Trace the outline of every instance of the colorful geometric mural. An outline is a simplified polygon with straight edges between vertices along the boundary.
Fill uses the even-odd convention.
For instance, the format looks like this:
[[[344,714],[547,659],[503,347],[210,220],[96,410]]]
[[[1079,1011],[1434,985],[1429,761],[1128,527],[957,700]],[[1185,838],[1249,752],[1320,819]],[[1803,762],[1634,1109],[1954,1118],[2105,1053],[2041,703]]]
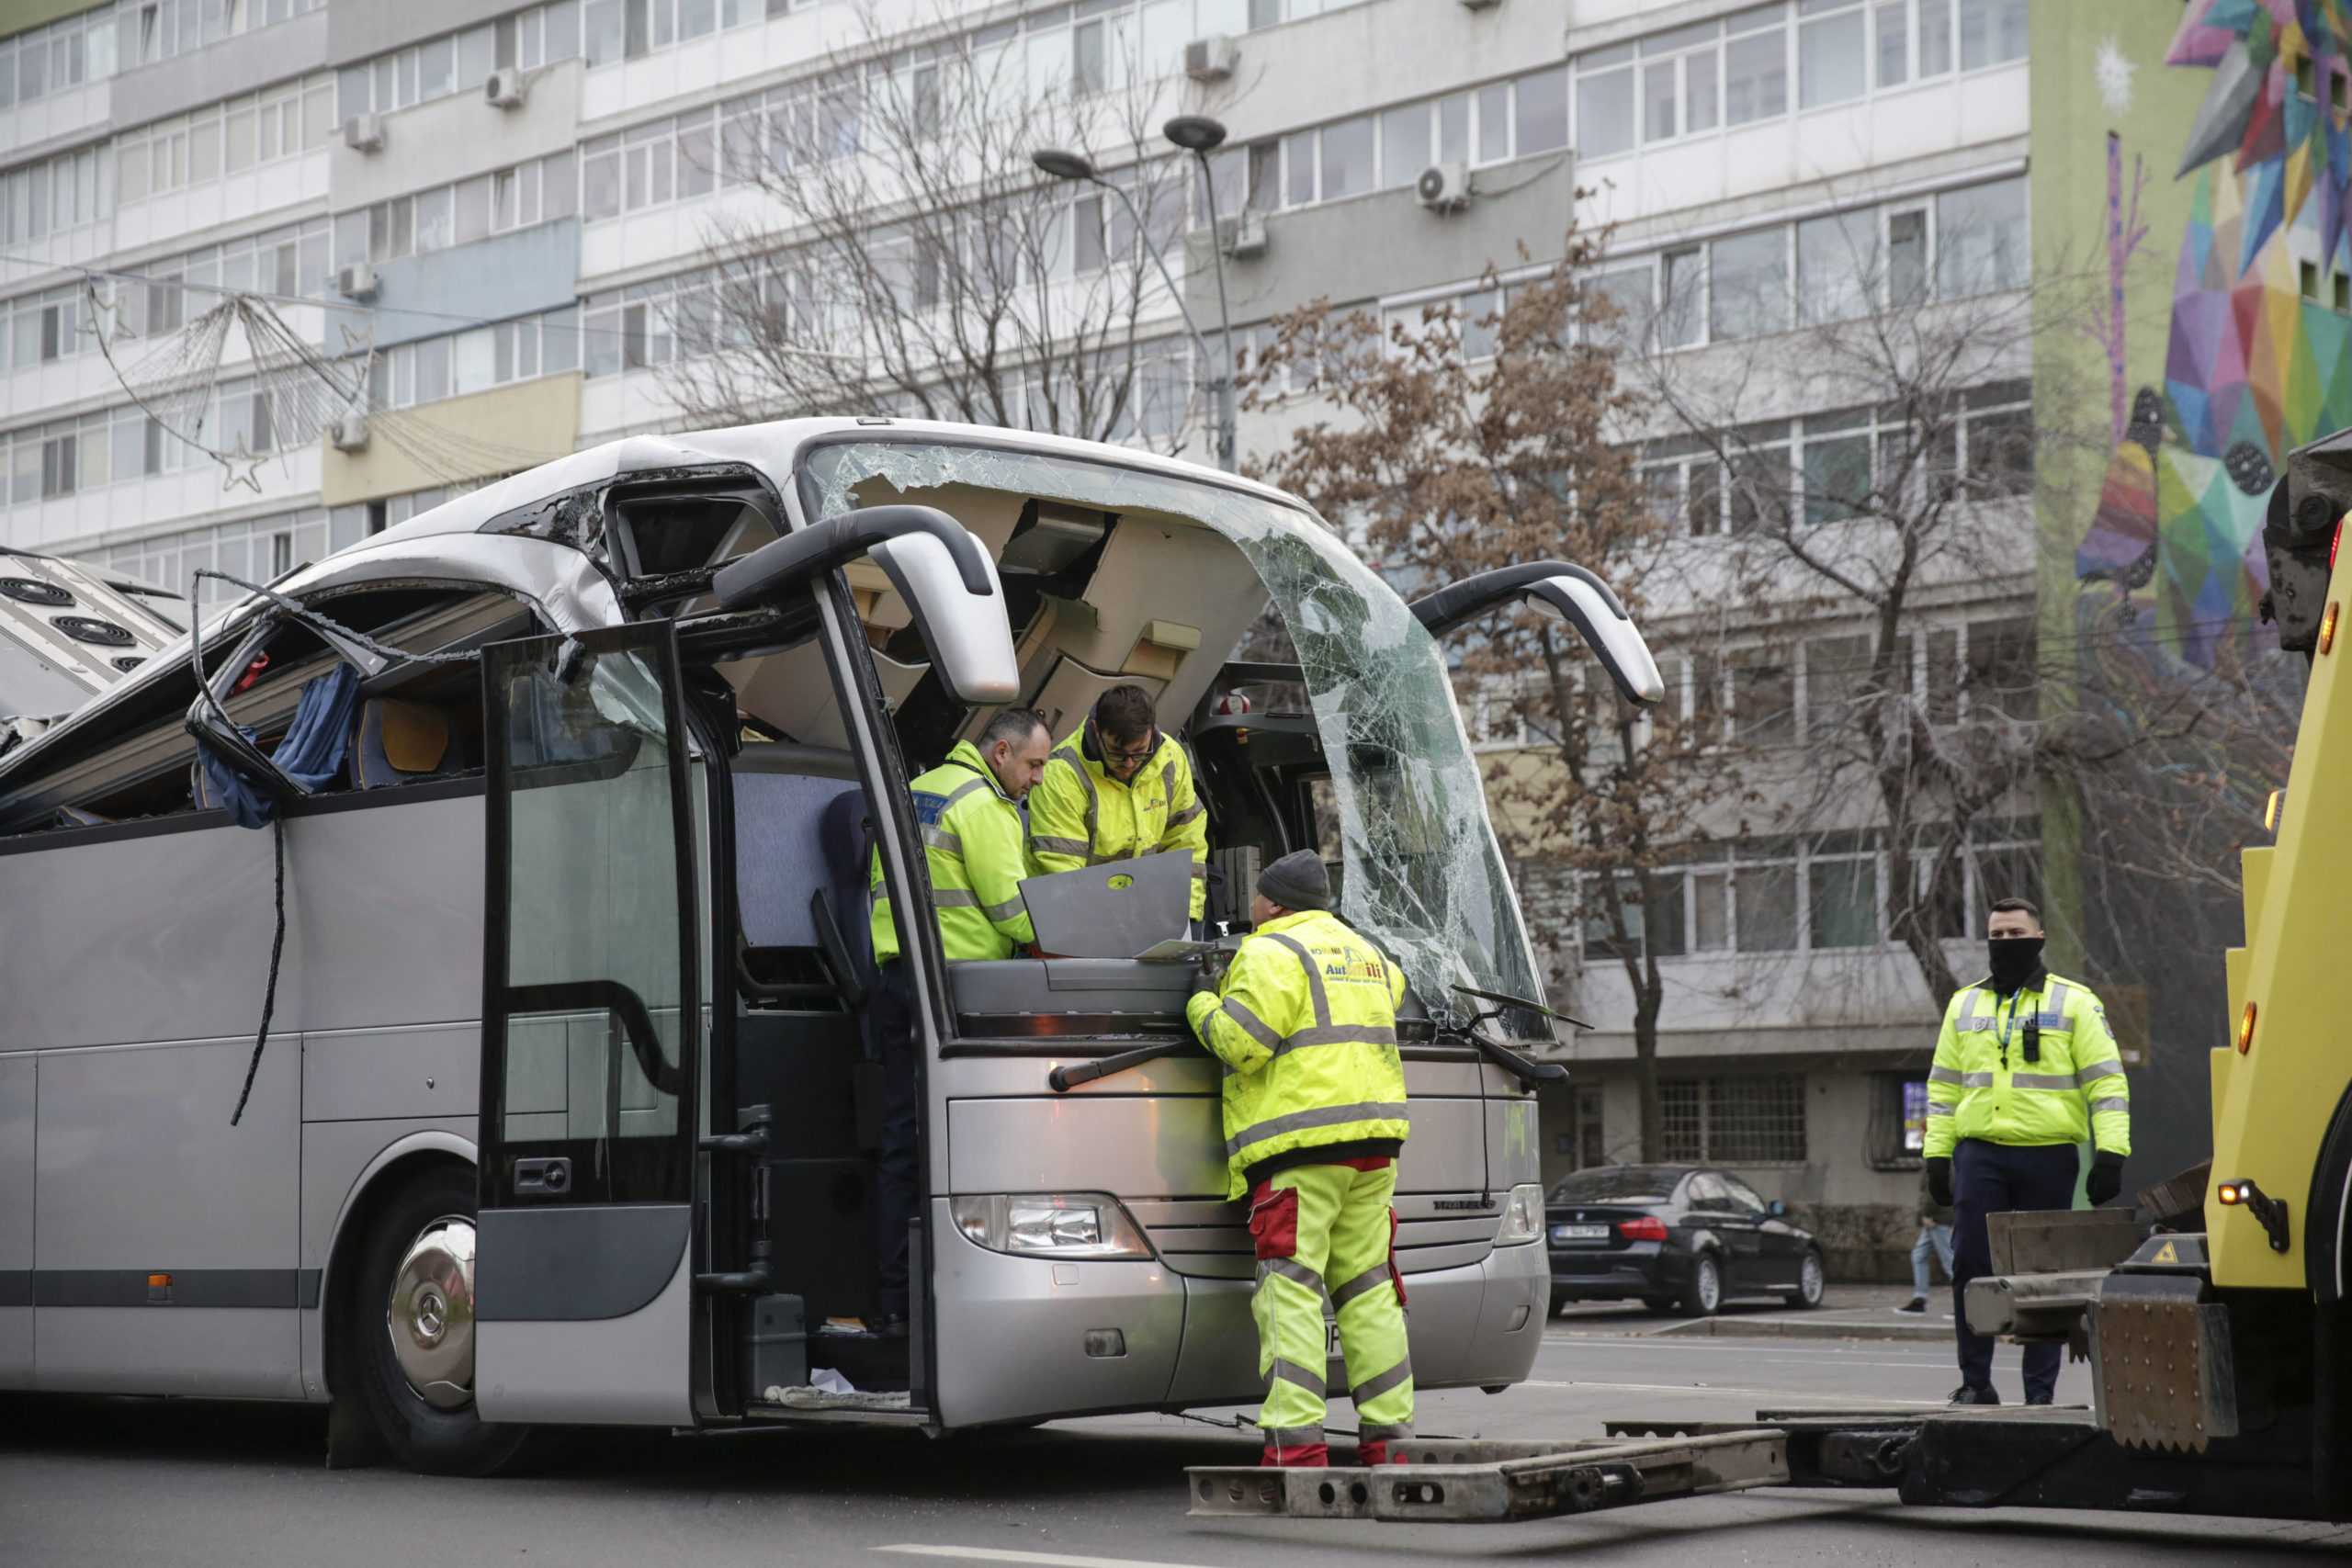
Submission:
[[[2346,232],[2346,188],[2352,155],[2346,109],[2352,96],[2352,0],[2189,0],[2165,58],[2169,67],[2211,71],[2212,79],[2185,140],[2177,176],[2196,181],[2176,265],[2162,389],[2141,389],[2075,560],[2078,580],[2113,583],[2114,598],[2085,604],[2090,619],[2125,626],[2162,654],[2207,670],[2224,659],[2242,663],[2277,646],[2275,636],[2255,613],[2268,582],[2259,538],[2267,493],[2288,450],[2352,422],[2352,248]],[[2110,236],[2125,229],[2111,212]]]

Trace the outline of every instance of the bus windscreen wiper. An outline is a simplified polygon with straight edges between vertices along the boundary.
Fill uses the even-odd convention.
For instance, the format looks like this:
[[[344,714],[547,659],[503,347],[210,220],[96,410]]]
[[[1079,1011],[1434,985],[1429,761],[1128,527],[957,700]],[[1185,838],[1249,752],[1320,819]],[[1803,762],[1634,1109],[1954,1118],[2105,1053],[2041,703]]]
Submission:
[[[1538,1083],[1561,1081],[1568,1076],[1566,1066],[1560,1063],[1534,1061],[1479,1033],[1479,1026],[1513,1010],[1530,1011],[1589,1030],[1594,1027],[1534,1001],[1507,994],[1480,990],[1456,984],[1451,989],[1469,997],[1503,1005],[1476,1013],[1465,1023],[1456,1026],[1440,1024],[1444,1032],[1457,1036],[1489,1061],[1519,1080],[1525,1089],[1533,1089]]]

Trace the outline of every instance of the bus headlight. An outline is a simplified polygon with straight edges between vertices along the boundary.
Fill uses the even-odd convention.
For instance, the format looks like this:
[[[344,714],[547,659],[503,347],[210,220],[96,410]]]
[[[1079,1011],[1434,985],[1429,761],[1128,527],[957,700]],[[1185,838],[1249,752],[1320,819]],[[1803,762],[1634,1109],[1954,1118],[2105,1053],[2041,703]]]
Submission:
[[[1115,1199],[1099,1194],[990,1194],[960,1196],[951,1199],[951,1211],[959,1230],[977,1246],[1006,1254],[1062,1258],[1148,1258],[1153,1256],[1149,1245]]]
[[[1495,1243],[1497,1247],[1531,1243],[1542,1237],[1544,1211],[1542,1188],[1538,1183],[1516,1185],[1509,1194]]]

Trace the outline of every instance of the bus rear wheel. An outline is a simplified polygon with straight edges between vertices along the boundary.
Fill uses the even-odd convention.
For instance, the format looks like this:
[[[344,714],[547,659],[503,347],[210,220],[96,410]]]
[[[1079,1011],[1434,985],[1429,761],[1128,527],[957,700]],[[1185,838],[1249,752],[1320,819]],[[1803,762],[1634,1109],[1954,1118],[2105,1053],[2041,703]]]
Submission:
[[[530,1435],[529,1427],[484,1423],[475,1408],[473,1383],[473,1284],[475,1185],[471,1172],[446,1167],[421,1175],[397,1190],[379,1209],[365,1243],[350,1332],[358,1381],[368,1413],[387,1443],[403,1463],[431,1474],[486,1475],[514,1463]]]

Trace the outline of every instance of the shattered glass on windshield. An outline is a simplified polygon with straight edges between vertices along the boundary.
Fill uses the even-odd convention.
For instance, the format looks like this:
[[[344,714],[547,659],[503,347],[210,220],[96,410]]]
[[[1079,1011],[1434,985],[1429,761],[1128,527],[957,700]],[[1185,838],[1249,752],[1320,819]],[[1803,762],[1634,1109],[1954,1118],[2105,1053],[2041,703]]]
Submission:
[[[1194,519],[1236,544],[1259,574],[1296,649],[1331,773],[1342,844],[1341,917],[1396,953],[1425,1006],[1465,1016],[1476,1008],[1453,991],[1456,985],[1541,1000],[1542,995],[1509,878],[1486,813],[1481,774],[1460,724],[1440,649],[1400,598],[1306,513],[1222,487],[1104,465],[982,446],[854,443],[822,446],[807,460],[819,518],[858,507],[855,487],[878,477],[903,495],[956,483],[1122,511],[1148,508]],[[1514,1038],[1549,1038],[1540,1019],[1514,1009],[1500,1021]]]

